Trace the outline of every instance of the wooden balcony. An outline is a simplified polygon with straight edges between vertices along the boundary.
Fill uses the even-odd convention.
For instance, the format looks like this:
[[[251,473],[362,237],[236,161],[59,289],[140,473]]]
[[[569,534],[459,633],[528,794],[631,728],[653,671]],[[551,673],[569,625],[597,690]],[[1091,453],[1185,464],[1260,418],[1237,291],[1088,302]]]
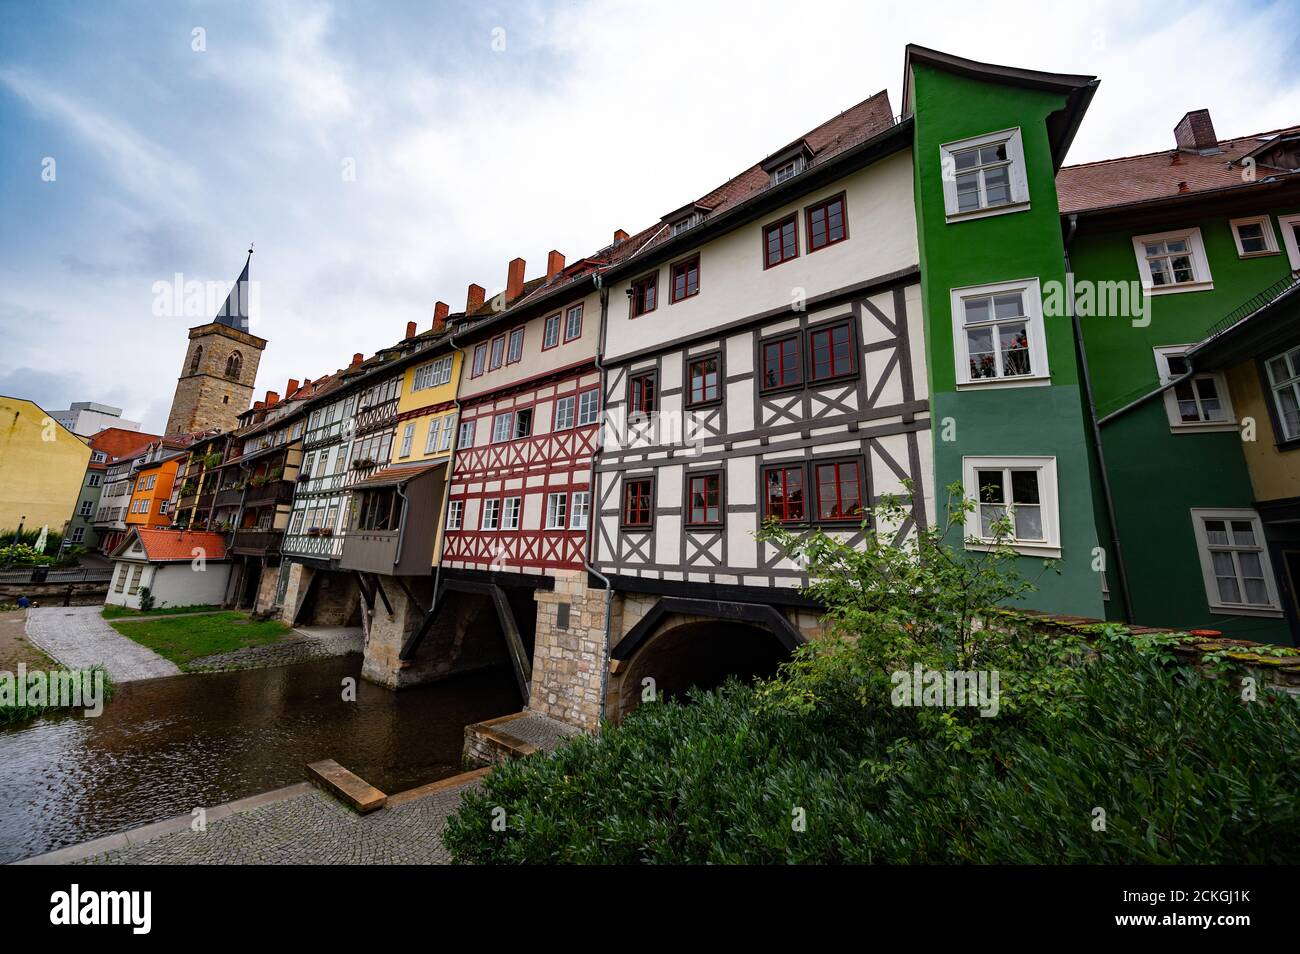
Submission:
[[[422,576],[430,572],[434,556],[434,545],[445,486],[445,461],[429,465],[405,468],[388,468],[368,479],[356,488],[358,514],[366,514],[369,498],[377,494],[392,495],[400,488],[401,494],[381,499],[386,513],[396,512],[396,529],[371,529],[360,526],[350,527],[345,537],[340,562],[342,568],[385,575]],[[385,522],[392,526],[391,517],[385,517]]]
[[[273,504],[289,503],[293,497],[295,486],[294,482],[282,479],[269,482],[260,487],[249,485],[245,494],[244,503],[247,507],[263,506]]]
[[[244,492],[242,488],[229,488],[217,492],[215,495],[214,505],[217,507],[228,507],[240,505],[243,500]]]
[[[273,556],[280,553],[283,530],[273,529],[252,528],[235,530],[230,551],[241,555],[264,556]]]

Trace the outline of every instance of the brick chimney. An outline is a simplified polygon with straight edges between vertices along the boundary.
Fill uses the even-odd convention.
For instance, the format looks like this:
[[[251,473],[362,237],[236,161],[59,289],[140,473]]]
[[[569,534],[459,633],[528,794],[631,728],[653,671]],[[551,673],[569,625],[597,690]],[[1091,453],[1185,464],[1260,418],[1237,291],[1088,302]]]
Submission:
[[[483,305],[485,295],[485,289],[481,286],[477,284],[469,284],[467,292],[466,312],[468,314],[473,312]]]
[[[618,229],[614,232],[613,243],[618,244],[628,240],[629,236],[625,230]]]
[[[299,388],[299,381],[296,379],[289,379],[286,388],[286,397],[290,396],[296,392]]]
[[[253,410],[261,409],[264,407],[264,403],[260,401],[255,401],[253,404]]]
[[[405,339],[409,339],[415,337],[417,333],[417,323],[414,321],[407,321]]]
[[[548,254],[546,277],[547,281],[551,280],[563,270],[565,265],[565,256],[556,250],[551,250]]]
[[[1183,151],[1194,152],[1204,155],[1216,154],[1220,151],[1216,134],[1212,122],[1209,111],[1204,109],[1187,112],[1174,129],[1177,148]]]
[[[276,392],[268,390],[265,396],[265,403],[267,406],[271,406],[279,402],[280,398],[279,394]]]
[[[525,269],[526,263],[522,258],[515,258],[509,262],[507,282],[505,293],[505,304],[509,304],[519,297],[523,290]]]
[[[355,353],[352,359],[350,366],[354,367],[360,365],[364,359],[364,355],[361,353]]]
[[[447,303],[438,300],[435,304],[433,323],[432,328],[434,332],[440,332],[445,329],[447,319],[449,312],[449,307]]]

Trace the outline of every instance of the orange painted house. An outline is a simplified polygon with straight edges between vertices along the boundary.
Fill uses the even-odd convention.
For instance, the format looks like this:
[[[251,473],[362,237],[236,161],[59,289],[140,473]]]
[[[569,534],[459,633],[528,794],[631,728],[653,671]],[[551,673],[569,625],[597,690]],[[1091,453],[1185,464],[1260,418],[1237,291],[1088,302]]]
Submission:
[[[182,453],[142,466],[138,471],[125,521],[128,526],[169,527],[172,519],[168,506],[179,465],[186,456]]]

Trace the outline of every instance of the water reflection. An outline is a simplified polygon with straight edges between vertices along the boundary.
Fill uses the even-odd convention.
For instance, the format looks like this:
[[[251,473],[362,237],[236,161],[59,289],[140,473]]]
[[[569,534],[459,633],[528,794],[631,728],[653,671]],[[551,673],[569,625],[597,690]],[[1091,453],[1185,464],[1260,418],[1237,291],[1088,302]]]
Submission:
[[[509,669],[486,670],[437,684],[394,692],[359,680],[360,655],[293,666],[244,672],[179,676],[123,685],[98,719],[64,716],[0,730],[0,863],[17,859],[305,780],[305,763],[331,757],[390,794],[458,772],[465,724],[517,710],[521,704]],[[357,702],[342,701],[342,680],[357,678]]]

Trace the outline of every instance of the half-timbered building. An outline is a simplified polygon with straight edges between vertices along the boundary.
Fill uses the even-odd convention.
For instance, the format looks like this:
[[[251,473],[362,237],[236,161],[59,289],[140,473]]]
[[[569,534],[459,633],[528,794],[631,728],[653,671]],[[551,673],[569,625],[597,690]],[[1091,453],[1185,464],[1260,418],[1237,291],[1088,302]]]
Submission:
[[[608,294],[602,354],[606,427],[596,467],[590,562],[613,586],[605,715],[617,718],[650,692],[671,692],[738,674],[765,673],[820,628],[817,611],[798,591],[807,576],[773,545],[755,537],[766,520],[801,530],[820,528],[857,543],[872,506],[888,494],[911,502],[902,535],[934,519],[924,339],[912,186],[911,120],[896,121],[883,91],[808,133],[714,191],[623,243],[601,275]]]

